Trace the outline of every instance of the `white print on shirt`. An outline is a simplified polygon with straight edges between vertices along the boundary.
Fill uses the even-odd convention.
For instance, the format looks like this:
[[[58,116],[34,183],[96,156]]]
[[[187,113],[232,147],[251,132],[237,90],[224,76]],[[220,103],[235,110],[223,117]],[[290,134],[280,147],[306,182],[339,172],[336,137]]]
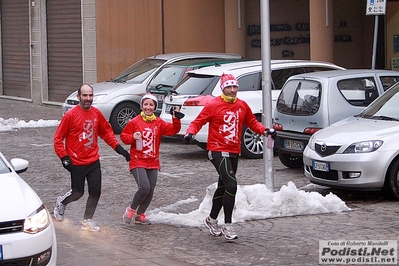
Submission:
[[[94,130],[96,122],[96,118],[94,122],[93,121],[88,119],[83,124],[83,131],[79,136],[79,140],[80,142],[85,141],[84,146],[87,149],[93,149],[94,137]]]
[[[223,123],[219,128],[219,132],[224,138],[225,139],[225,143],[238,143],[238,128],[239,114],[240,110],[235,111],[237,112],[227,111],[223,118],[224,125]]]
[[[155,155],[155,143],[156,139],[155,139],[157,128],[158,127],[151,128],[147,127],[146,129],[145,127],[142,133],[143,147],[143,153],[144,157],[154,157]]]

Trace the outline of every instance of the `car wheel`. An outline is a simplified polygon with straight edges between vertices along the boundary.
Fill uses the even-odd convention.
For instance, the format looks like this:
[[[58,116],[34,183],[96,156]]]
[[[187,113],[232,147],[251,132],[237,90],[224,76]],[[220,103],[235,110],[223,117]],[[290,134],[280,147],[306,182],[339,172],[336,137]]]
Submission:
[[[287,167],[292,168],[299,168],[303,167],[303,160],[302,156],[291,156],[290,154],[278,153],[278,156],[282,164]]]
[[[140,113],[140,109],[135,105],[132,103],[121,103],[115,107],[111,114],[110,121],[110,123],[113,129],[116,134],[120,134],[123,129],[131,119],[138,115]]]
[[[244,125],[243,129],[241,141],[241,152],[244,157],[252,159],[258,159],[263,158],[263,135],[260,135],[256,133],[250,129],[245,126]]]
[[[389,188],[392,195],[393,196],[397,199],[399,199],[399,159],[396,159],[392,164],[389,169],[388,176]]]

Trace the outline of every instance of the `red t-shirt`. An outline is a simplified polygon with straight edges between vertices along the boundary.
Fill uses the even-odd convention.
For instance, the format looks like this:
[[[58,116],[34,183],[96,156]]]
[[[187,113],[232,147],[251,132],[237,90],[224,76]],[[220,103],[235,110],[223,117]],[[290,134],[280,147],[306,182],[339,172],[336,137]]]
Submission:
[[[74,165],[87,165],[94,162],[100,158],[98,142],[98,137],[100,137],[110,146],[114,149],[120,144],[115,136],[111,126],[101,112],[96,108],[92,106],[89,110],[85,110],[78,105],[65,113],[54,135],[54,149],[59,158],[69,155]]]
[[[129,163],[129,169],[131,170],[135,168],[160,169],[159,152],[160,145],[162,136],[164,135],[169,136],[177,134],[181,127],[181,123],[179,119],[175,118],[172,119],[173,123],[174,124],[166,122],[158,117],[154,120],[150,122],[145,122],[142,117],[139,115],[129,121],[129,122],[120,134],[120,138],[123,143],[131,145],[130,150],[131,159]],[[136,148],[136,141],[132,135],[136,132],[140,132],[142,137],[142,145],[143,149],[138,151]]]
[[[207,150],[241,154],[241,138],[243,125],[245,125],[256,133],[263,135],[266,127],[259,122],[254,115],[246,102],[238,99],[233,103],[227,103],[219,96],[204,106],[204,107],[195,120],[191,122],[186,132],[187,133],[197,134],[200,129],[207,123],[209,123],[208,133]]]

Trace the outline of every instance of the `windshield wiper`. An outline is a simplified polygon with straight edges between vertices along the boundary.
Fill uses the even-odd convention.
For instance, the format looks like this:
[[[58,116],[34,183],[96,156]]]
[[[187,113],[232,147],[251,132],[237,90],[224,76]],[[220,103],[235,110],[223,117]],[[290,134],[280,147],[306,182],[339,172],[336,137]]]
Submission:
[[[393,118],[394,117],[384,116],[372,116],[369,118],[379,120],[394,121],[399,121],[399,119]]]
[[[159,84],[155,86],[155,89],[159,90],[160,89],[163,87],[166,87],[173,88],[173,86],[165,84]]]

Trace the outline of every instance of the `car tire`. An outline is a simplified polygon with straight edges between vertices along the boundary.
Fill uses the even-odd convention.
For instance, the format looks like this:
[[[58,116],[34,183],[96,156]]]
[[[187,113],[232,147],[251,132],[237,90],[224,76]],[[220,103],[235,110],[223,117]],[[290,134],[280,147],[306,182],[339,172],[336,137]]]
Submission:
[[[243,130],[241,140],[241,152],[242,156],[251,159],[259,159],[263,158],[263,135],[260,135],[256,133],[249,128],[245,126],[243,126]],[[257,118],[258,122],[260,119],[258,116]]]
[[[303,157],[301,156],[291,156],[290,154],[278,153],[278,156],[281,163],[285,166],[289,168],[299,168],[303,167]]]
[[[129,121],[140,113],[140,109],[135,104],[126,102],[124,103],[118,104],[114,109],[111,114],[110,121],[109,121],[115,133],[116,134],[120,134]]]
[[[390,192],[391,196],[392,196],[397,200],[399,200],[399,159],[396,159],[391,165],[389,168],[388,177],[387,175],[388,181],[388,188]]]

